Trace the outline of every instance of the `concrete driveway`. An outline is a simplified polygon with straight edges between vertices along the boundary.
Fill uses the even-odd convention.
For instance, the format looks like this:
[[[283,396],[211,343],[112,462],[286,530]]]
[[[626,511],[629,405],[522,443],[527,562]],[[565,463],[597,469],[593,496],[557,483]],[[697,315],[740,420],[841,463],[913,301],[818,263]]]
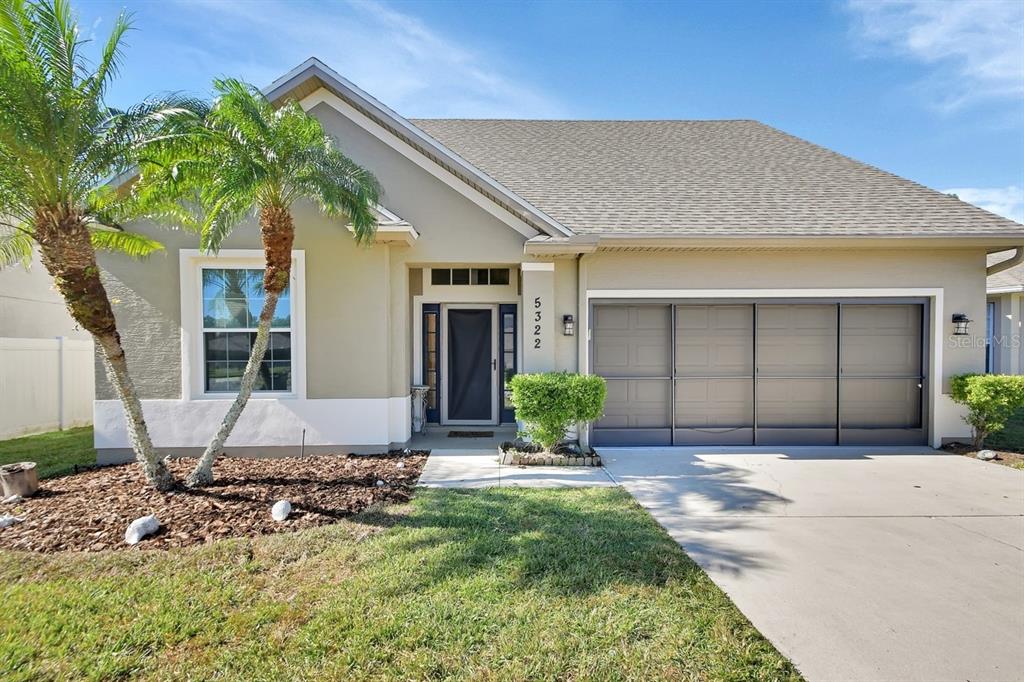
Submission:
[[[805,448],[763,449],[690,448],[598,449],[609,472],[671,533],[764,635],[811,680],[1024,680],[1024,472],[949,454],[916,448]]]

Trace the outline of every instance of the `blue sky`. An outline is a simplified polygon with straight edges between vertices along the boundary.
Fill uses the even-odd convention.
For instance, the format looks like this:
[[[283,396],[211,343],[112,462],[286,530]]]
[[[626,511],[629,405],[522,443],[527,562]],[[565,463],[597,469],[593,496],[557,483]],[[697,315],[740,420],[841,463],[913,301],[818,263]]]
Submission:
[[[149,2],[89,0],[77,4],[84,33],[103,38],[122,6],[136,13],[127,62],[111,97],[115,104],[127,104],[155,91],[182,90],[206,94],[212,76],[235,75],[262,86],[314,55],[402,114],[411,117],[644,118],[753,118],[974,203],[1024,222],[1024,2],[923,0],[804,2],[417,2],[265,0],[168,0]]]

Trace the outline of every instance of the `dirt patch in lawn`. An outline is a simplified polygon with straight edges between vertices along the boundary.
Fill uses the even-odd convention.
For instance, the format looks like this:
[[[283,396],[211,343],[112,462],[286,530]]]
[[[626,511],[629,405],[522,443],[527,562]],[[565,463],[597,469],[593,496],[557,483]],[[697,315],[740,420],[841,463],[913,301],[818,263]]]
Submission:
[[[426,451],[395,451],[386,455],[340,455],[276,459],[222,458],[216,463],[214,484],[201,490],[178,489],[161,494],[146,485],[139,465],[129,464],[98,468],[68,476],[42,481],[37,494],[18,503],[1,505],[0,513],[21,516],[25,521],[0,530],[0,548],[49,552],[68,550],[96,551],[129,548],[124,541],[124,533],[131,520],[154,513],[162,525],[158,533],[143,540],[136,548],[161,549],[194,545],[226,537],[249,537],[328,524],[362,510],[375,503],[397,503],[409,500],[426,460]],[[283,499],[291,501],[292,513],[285,522],[275,522],[269,514],[273,502]],[[193,468],[194,460],[170,460],[170,468],[180,480]]]
[[[987,448],[996,453],[996,459],[992,460],[985,460],[988,462],[999,464],[1013,468],[1024,470],[1024,454],[1003,451],[993,448]],[[944,450],[965,456],[977,459],[977,452],[971,445],[960,443],[953,443],[942,446]]]

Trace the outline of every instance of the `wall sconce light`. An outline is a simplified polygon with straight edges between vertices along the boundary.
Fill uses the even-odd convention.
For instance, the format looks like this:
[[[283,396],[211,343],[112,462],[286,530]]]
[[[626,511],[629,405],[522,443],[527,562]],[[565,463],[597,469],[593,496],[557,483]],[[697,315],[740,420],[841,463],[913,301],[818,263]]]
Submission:
[[[954,326],[954,335],[961,336],[969,335],[969,325],[971,321],[966,314],[960,313],[956,313],[952,315],[952,322]]]
[[[575,327],[573,315],[567,314],[563,316],[563,334],[566,336],[574,336],[574,327]]]

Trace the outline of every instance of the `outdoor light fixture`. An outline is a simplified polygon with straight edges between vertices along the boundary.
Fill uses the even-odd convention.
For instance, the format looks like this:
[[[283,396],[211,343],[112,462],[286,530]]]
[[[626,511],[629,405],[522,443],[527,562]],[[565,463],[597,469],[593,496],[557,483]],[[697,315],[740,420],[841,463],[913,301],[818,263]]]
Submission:
[[[969,325],[971,321],[966,314],[960,313],[956,313],[952,315],[952,322],[954,326],[954,335],[961,336],[969,335]]]
[[[563,332],[565,336],[574,336],[574,320],[573,315],[569,314],[563,315]]]

